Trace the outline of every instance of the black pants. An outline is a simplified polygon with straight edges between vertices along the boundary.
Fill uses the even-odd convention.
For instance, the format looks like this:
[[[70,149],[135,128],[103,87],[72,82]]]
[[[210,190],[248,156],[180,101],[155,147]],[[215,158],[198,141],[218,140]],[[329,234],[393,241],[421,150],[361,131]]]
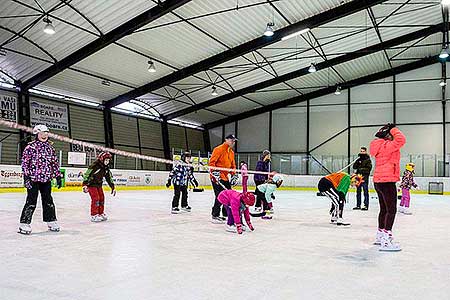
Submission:
[[[172,203],[172,208],[178,207],[179,206],[179,202],[180,196],[181,194],[181,207],[187,207],[188,205],[188,195],[187,186],[179,185],[174,185],[174,195]]]
[[[332,216],[342,218],[345,200],[345,195],[342,193],[337,191],[333,185],[328,179],[324,178],[322,178],[319,182],[318,187],[319,191],[330,199],[332,203],[330,213]]]
[[[358,187],[357,188],[357,195],[356,193],[357,198],[357,202],[356,206],[359,207],[361,207],[361,197],[362,189],[364,192],[364,205],[367,209],[369,206],[369,184],[368,180],[370,179],[364,179],[364,182]]]
[[[56,221],[56,214],[55,207],[51,193],[51,181],[43,183],[39,182],[32,182],[32,189],[27,189],[27,196],[25,204],[21,214],[20,223],[31,224],[32,219],[36,206],[39,193],[40,191],[42,201],[43,217],[43,222],[49,222]]]
[[[265,197],[264,193],[263,193],[258,190],[258,186],[264,183],[265,182],[256,181],[258,182],[255,182],[256,187],[255,190],[256,200],[255,207],[261,207],[262,205],[263,202],[264,204]]]
[[[218,195],[224,190],[225,190],[220,184],[212,182],[212,186],[214,191],[215,197],[214,206],[213,204],[212,211],[212,216],[214,217],[218,217],[220,216],[220,212],[222,209],[222,215],[227,218],[227,210],[218,200]],[[231,189],[231,185],[228,181],[220,180],[221,184],[227,189]]]
[[[395,220],[395,216],[397,211],[397,193],[396,186],[394,182],[387,183],[375,183],[374,186],[379,198],[380,212],[378,218],[379,229],[392,230],[393,225]]]

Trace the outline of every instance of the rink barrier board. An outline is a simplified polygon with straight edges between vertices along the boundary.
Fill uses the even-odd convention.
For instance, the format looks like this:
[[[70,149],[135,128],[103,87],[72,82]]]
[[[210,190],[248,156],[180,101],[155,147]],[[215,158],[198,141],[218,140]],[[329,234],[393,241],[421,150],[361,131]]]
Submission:
[[[164,190],[173,190],[173,188],[167,188],[164,186],[120,186],[117,188],[117,192],[120,193],[120,191],[141,191]],[[280,191],[312,191],[317,192],[317,187],[281,187],[277,189]],[[82,192],[81,186],[72,186],[68,187],[64,187],[60,189],[54,188],[53,187],[52,192]],[[0,193],[25,193],[27,189],[23,188],[0,188]],[[411,190],[411,194],[428,194],[428,191],[418,190]],[[206,190],[212,190],[212,186],[201,186],[198,188],[202,188]],[[253,186],[249,186],[249,191],[254,191],[255,187]],[[111,188],[104,187],[105,191],[107,192],[111,191]],[[369,192],[373,194],[377,192],[373,189],[370,189]],[[349,189],[349,193],[353,193],[357,190],[353,189]],[[450,195],[450,192],[444,192],[444,195]],[[237,187],[237,191],[241,189],[241,187]],[[429,196],[434,196],[433,194]]]
[[[127,170],[113,169],[112,172],[117,190],[138,190],[167,189],[165,186],[169,172],[164,171]],[[0,192],[12,192],[18,190],[23,192],[23,181],[21,167],[17,165],[0,165]],[[292,175],[284,178],[283,186],[279,190],[291,190],[316,191],[318,182],[322,176],[299,175]],[[83,175],[87,168],[76,168],[68,167],[62,169],[64,176],[65,191],[76,191],[81,190]],[[428,190],[428,182],[444,182],[444,195],[450,195],[450,178],[434,177],[416,177],[415,180],[419,187],[419,190],[411,190],[412,193],[421,193],[426,194]],[[208,173],[194,173],[195,176],[200,186],[206,189],[211,189],[211,184]],[[253,176],[249,176],[249,189],[254,189]],[[370,180],[369,189],[374,193],[372,180]],[[240,179],[236,189],[240,189]]]

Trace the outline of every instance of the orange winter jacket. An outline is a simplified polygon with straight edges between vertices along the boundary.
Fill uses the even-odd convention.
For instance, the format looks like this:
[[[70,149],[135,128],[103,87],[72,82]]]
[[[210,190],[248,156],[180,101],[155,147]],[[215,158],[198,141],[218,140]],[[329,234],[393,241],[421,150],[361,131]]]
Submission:
[[[235,160],[234,153],[233,149],[229,147],[226,143],[224,143],[216,147],[213,151],[209,161],[209,167],[219,167],[223,168],[236,169],[236,165]],[[228,174],[234,175],[235,172],[220,171],[221,180],[228,181]],[[213,168],[210,170],[212,171],[215,169]]]
[[[370,143],[370,155],[375,158],[375,167],[373,179],[374,183],[393,182],[398,182],[400,179],[400,160],[401,156],[400,149],[406,144],[406,139],[403,133],[397,128],[393,128],[390,132],[393,137],[392,141],[377,138]]]

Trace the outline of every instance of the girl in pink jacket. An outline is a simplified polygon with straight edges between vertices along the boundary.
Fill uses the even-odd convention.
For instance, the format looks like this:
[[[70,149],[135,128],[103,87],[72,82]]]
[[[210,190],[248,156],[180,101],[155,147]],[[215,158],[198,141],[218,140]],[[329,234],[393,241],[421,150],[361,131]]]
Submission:
[[[375,158],[374,185],[379,198],[380,210],[378,218],[378,229],[375,244],[380,246],[380,251],[400,251],[401,249],[399,245],[393,242],[392,229],[395,219],[397,207],[396,182],[400,181],[400,150],[406,142],[406,139],[402,132],[392,124],[388,124],[380,128],[376,135],[377,139],[373,140],[370,145],[370,155]]]
[[[227,226],[226,230],[230,232],[236,232],[240,235],[245,230],[242,224],[241,215],[243,212],[247,225],[252,232],[254,228],[251,223],[250,218],[249,207],[255,205],[255,198],[254,194],[247,192],[243,193],[233,190],[223,190],[218,196],[218,200],[227,210],[228,219],[227,220]]]

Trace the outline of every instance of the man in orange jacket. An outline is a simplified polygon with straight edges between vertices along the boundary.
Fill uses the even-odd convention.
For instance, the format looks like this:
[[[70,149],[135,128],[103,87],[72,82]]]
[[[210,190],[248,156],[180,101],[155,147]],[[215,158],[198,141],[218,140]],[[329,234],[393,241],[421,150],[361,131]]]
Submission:
[[[214,167],[233,169],[236,169],[235,158],[233,148],[237,139],[232,133],[225,138],[224,143],[214,148],[209,161],[210,171],[210,176],[215,196],[214,206],[212,208],[212,223],[218,224],[222,224],[226,221],[227,213],[226,208],[219,202],[217,198],[221,191],[232,188],[238,182],[238,177],[236,173],[231,171],[225,171],[215,170]],[[221,205],[222,207],[222,218],[220,215]],[[229,180],[229,173],[231,177]]]

